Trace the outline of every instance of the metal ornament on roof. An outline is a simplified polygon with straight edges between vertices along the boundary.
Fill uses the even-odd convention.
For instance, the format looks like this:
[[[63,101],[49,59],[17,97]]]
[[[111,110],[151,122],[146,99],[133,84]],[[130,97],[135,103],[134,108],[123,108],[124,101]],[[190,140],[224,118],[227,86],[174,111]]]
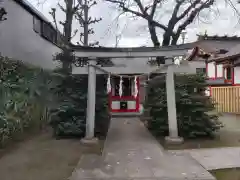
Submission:
[[[183,56],[178,56],[174,57],[174,64],[178,66],[180,66],[180,65],[184,59]]]

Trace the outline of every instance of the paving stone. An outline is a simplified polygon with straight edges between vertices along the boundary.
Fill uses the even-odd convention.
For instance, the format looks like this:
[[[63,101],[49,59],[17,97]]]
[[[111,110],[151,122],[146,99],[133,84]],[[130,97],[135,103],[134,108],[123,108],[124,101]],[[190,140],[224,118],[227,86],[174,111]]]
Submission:
[[[235,168],[240,167],[240,147],[229,147],[225,148],[210,148],[200,149],[182,150],[178,150],[168,151],[174,154],[187,154],[191,156],[196,160],[204,167],[208,170],[222,169],[229,168]]]

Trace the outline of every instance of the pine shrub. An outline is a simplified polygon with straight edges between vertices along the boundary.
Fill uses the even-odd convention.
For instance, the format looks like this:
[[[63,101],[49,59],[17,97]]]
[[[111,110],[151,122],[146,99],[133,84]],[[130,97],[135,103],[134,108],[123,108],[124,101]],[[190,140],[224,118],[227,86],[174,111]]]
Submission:
[[[205,95],[205,90],[207,86],[206,81],[206,77],[202,74],[198,74],[194,75],[181,75],[175,76],[176,103],[178,127],[180,136],[187,138],[214,137],[215,132],[216,132],[223,126],[218,119],[217,114],[213,113],[210,114],[209,112],[214,111],[214,105],[212,102],[211,98]],[[149,112],[150,117],[148,120],[147,125],[150,131],[152,131],[155,135],[160,136],[167,136],[169,132],[168,125],[168,114],[166,94],[166,84],[165,79],[152,85],[148,87],[148,93],[147,100],[145,103],[145,107]]]
[[[88,82],[87,75],[67,75],[60,78],[58,86],[54,88],[54,92],[59,98],[59,103],[57,108],[52,110],[52,114],[51,125],[53,127],[55,136],[60,137],[82,137],[85,135],[86,125],[87,98]],[[108,128],[109,119],[107,103],[106,85],[105,84],[106,78],[103,76],[97,76],[96,94],[95,125],[95,134],[99,136],[105,136],[106,132]]]

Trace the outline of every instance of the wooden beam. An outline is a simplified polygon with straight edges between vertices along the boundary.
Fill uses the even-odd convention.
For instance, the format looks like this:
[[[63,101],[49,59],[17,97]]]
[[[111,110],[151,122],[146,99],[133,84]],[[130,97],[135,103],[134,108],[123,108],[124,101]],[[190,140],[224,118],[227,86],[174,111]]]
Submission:
[[[239,66],[240,64],[240,59],[238,59],[234,61],[234,66]]]

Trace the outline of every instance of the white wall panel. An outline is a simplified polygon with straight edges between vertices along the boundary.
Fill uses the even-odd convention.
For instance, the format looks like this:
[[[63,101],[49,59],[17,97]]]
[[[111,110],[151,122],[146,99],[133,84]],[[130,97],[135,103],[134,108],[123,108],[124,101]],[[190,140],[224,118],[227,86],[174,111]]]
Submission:
[[[240,84],[240,67],[234,67],[234,84]]]
[[[120,102],[118,101],[112,101],[111,107],[113,108],[111,109],[120,109]]]
[[[224,65],[221,64],[217,65],[217,77],[223,77],[223,66]]]
[[[128,101],[128,109],[136,109],[136,101]]]
[[[207,74],[209,78],[215,78],[215,65],[213,61],[212,63],[208,63],[208,67],[207,72],[208,70]]]

